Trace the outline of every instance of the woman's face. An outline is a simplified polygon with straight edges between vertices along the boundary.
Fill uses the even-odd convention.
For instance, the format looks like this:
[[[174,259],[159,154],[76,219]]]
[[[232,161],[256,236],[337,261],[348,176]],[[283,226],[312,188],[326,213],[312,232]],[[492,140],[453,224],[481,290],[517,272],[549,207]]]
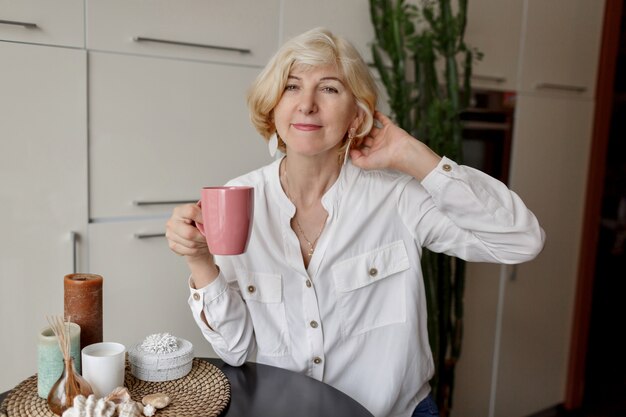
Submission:
[[[274,120],[279,135],[287,145],[288,153],[296,153],[308,156],[336,155],[336,151],[349,128],[357,128],[358,107],[354,98],[337,69],[333,66],[306,68],[295,66],[290,73],[285,89],[280,100],[274,109]]]

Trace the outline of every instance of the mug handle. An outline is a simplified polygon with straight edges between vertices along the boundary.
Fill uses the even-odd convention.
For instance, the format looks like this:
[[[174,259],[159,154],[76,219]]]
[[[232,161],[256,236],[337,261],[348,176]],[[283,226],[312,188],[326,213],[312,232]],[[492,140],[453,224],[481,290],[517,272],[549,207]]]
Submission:
[[[202,235],[206,237],[206,236],[203,224],[202,223],[194,222],[193,222],[195,226],[199,231]],[[201,201],[200,199],[197,203],[197,206],[201,208]]]

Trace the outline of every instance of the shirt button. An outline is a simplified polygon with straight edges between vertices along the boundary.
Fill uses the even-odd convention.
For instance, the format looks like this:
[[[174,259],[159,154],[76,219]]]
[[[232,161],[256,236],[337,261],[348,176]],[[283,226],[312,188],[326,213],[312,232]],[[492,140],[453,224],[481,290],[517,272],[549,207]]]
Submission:
[[[193,295],[193,299],[196,301],[199,301],[200,300],[200,296],[199,293],[194,293]]]
[[[318,327],[318,323],[317,322],[313,320],[313,321],[310,322],[310,326],[313,328],[317,328]]]
[[[319,357],[315,357],[313,360],[313,361],[315,364],[319,364],[322,363],[322,359]]]
[[[311,281],[307,279],[305,283],[305,285],[309,288],[313,287],[312,286],[312,285]]]
[[[252,294],[252,292],[253,294],[256,290],[255,286],[251,285],[250,284],[247,288],[248,292]]]
[[[442,165],[442,169],[447,172],[451,171],[452,168],[451,165],[447,164],[443,164],[445,165]]]
[[[378,273],[378,270],[376,268],[372,267],[373,268],[370,268],[368,272],[371,277],[375,277]]]

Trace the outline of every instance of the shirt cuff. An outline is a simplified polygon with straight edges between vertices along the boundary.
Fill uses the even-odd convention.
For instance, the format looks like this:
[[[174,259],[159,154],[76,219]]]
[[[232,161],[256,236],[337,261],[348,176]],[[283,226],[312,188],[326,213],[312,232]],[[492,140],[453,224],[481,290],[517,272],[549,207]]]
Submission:
[[[443,185],[445,183],[450,179],[455,177],[459,170],[459,165],[452,160],[444,156],[433,170],[426,175],[421,182],[421,185],[428,191],[440,189]]]
[[[191,275],[188,280],[188,284],[190,292],[189,304],[193,307],[199,305],[201,309],[204,305],[209,303],[214,300],[228,290],[228,283],[221,271],[220,271],[216,279],[209,284],[199,289],[193,288]]]

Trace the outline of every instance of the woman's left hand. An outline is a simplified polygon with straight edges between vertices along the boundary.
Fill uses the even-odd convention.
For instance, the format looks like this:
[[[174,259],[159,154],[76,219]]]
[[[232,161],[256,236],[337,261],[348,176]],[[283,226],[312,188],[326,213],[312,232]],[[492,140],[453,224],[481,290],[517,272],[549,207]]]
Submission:
[[[404,130],[396,125],[386,116],[380,112],[376,111],[373,118],[381,123],[381,127],[373,127],[369,134],[362,140],[361,146],[350,151],[352,162],[357,167],[368,170],[377,169],[392,169],[404,172],[415,177],[419,180],[423,179],[431,170],[435,168],[441,158],[423,143],[413,137]]]

